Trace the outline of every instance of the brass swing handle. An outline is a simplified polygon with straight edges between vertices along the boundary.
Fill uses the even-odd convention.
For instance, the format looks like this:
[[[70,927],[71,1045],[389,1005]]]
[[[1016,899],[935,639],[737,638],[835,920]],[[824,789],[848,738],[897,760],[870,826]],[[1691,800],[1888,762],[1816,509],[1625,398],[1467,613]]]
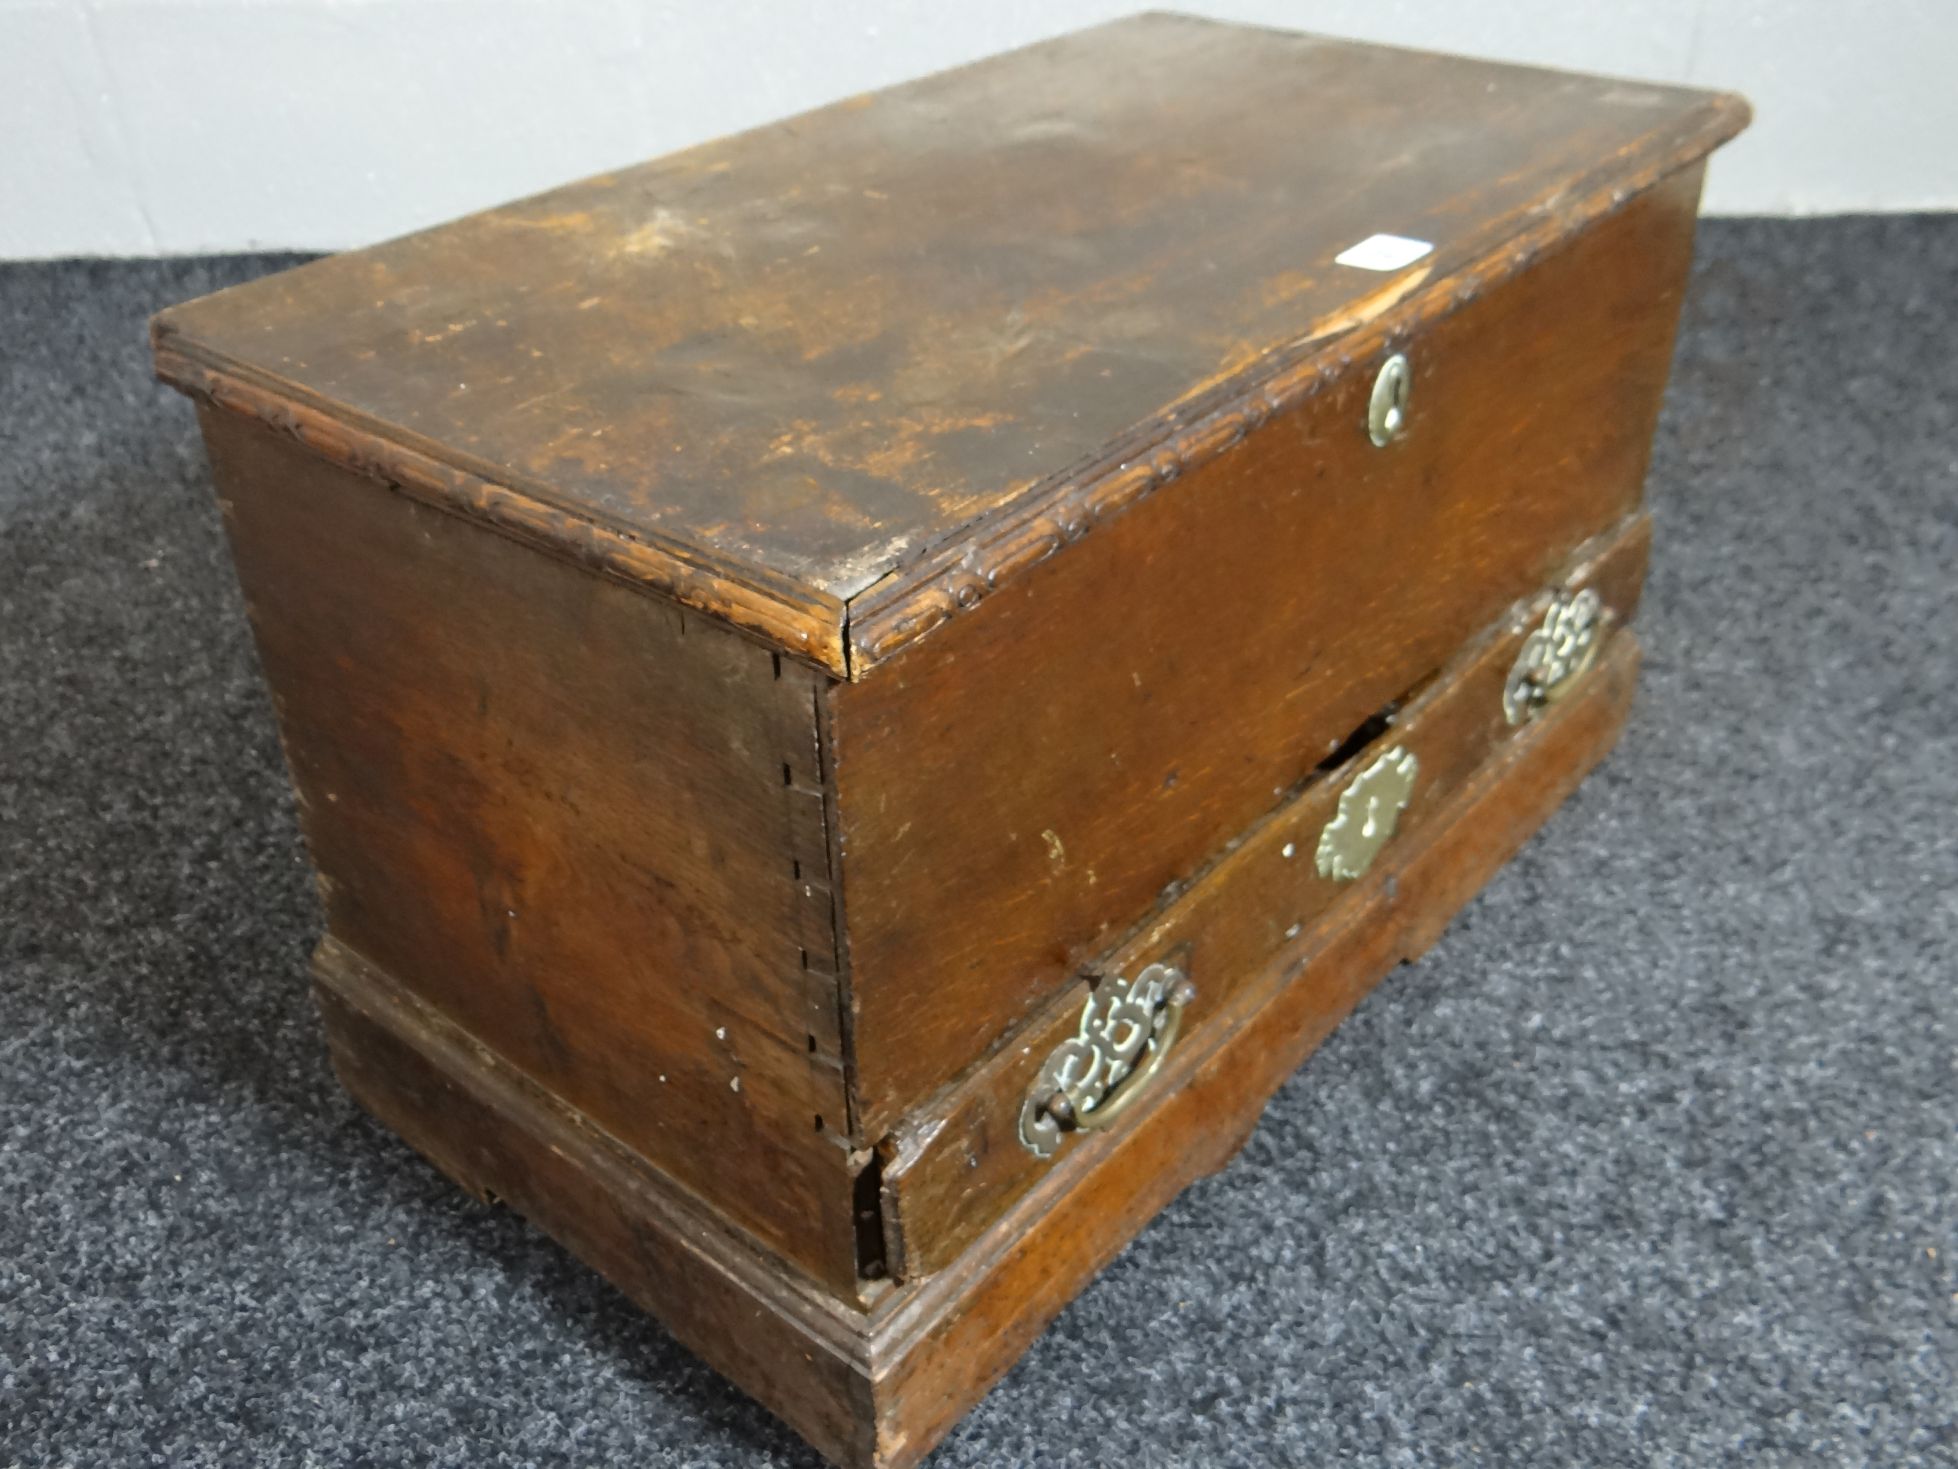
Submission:
[[[1528,721],[1572,692],[1595,662],[1613,616],[1595,589],[1588,588],[1575,592],[1560,588],[1553,594],[1540,626],[1525,639],[1506,681],[1502,697],[1506,720],[1513,725]]]
[[[1066,1091],[1057,1088],[1044,1101],[1041,1108],[1066,1130],[1096,1131],[1114,1125],[1145,1091],[1161,1069],[1179,1033],[1185,1009],[1196,996],[1196,986],[1178,971],[1164,996],[1146,1044],[1149,1051],[1148,1059],[1120,1080],[1091,1108],[1078,1108]]]

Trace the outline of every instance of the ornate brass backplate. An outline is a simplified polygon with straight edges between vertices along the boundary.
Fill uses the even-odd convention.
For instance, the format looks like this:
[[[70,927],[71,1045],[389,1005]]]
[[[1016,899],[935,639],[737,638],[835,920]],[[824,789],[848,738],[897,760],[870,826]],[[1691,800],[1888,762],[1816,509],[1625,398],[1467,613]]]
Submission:
[[[1077,1034],[1056,1048],[1042,1067],[1029,1090],[1019,1121],[1019,1140],[1039,1158],[1051,1157],[1059,1147],[1063,1132],[1107,1127],[1140,1094],[1161,1064],[1177,1034],[1184,1007],[1195,997],[1195,988],[1179,968],[1161,963],[1148,966],[1132,981],[1116,976],[1099,984],[1085,1004]]]
[[[1415,754],[1397,746],[1385,752],[1354,777],[1339,799],[1336,815],[1322,830],[1317,849],[1317,868],[1320,876],[1338,881],[1351,881],[1363,875],[1397,827],[1399,816],[1410,800],[1419,765]]]
[[[1525,641],[1506,681],[1503,698],[1504,715],[1510,724],[1520,724],[1567,693],[1594,661],[1608,617],[1597,591],[1588,588],[1574,594],[1560,591],[1554,597],[1542,623]]]

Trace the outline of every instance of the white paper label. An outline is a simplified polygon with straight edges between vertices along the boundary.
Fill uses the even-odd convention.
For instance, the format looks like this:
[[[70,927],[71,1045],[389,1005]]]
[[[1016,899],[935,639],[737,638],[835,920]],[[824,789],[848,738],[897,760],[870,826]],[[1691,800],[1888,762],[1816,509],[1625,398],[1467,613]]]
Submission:
[[[1335,257],[1336,263],[1362,269],[1385,272],[1398,270],[1424,257],[1434,248],[1431,242],[1385,233],[1377,233],[1355,244]]]

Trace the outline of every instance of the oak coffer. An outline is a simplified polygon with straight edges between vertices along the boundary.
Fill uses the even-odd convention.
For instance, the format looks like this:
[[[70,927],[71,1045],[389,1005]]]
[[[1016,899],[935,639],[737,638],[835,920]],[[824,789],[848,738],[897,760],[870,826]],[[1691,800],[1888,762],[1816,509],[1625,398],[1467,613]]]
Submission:
[[[1640,492],[1688,268],[1704,156],[1747,120],[1737,98],[1151,15],[1069,36],[224,291],[156,318],[156,371],[194,398],[317,873],[326,929],[312,964],[335,1065],[356,1096],[470,1191],[522,1210],[841,1464],[913,1465],[1156,1210],[1238,1148],[1271,1092],[1384,971],[1417,954],[1613,743],[1631,696],[1648,527]]]

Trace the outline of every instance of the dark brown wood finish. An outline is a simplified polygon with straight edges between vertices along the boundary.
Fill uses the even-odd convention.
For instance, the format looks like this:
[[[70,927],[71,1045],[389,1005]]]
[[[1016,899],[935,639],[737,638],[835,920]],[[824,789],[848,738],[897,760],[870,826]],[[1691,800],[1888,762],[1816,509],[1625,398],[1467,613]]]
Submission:
[[[1573,695],[1519,730],[1501,722],[1501,676],[1553,583],[1592,583],[1628,618],[1648,545],[1639,496],[1687,268],[1704,155],[1746,121],[1739,99],[1150,15],[1057,40],[285,273],[162,314],[154,328],[158,374],[195,397],[318,876],[327,925],[313,968],[337,1068],[354,1094],[480,1197],[505,1199],[588,1259],[837,1461],[882,1469],[912,1466],[1152,1212],[1235,1150],[1273,1089],[1384,971],[1419,951],[1611,745],[1631,695],[1638,645],[1621,629]],[[1130,1113],[1036,1162],[1015,1135],[1032,1070],[1072,1027],[1089,986],[1172,957],[1198,981],[1186,1029]],[[1400,834],[1355,884],[1313,877],[1310,848],[1356,764],[1389,740],[1417,749],[1424,771]],[[1410,427],[1382,448],[1364,430],[1375,371],[1396,350],[1413,362]],[[1379,231],[1432,241],[1428,254],[1383,274],[1336,263],[1338,252]]]
[[[1418,842],[1427,824],[1450,810],[1452,798],[1504,745],[1529,727],[1509,725],[1502,708],[1502,690],[1525,637],[1541,621],[1548,594],[1523,602],[1394,714],[1388,727],[1333,768],[1314,775],[1304,787],[1222,852],[1181,890],[1173,890],[1093,967],[1097,976],[1134,975],[1153,962],[1173,962],[1189,974],[1199,989],[1182,1023],[1180,1044],[1202,1045],[1205,1029],[1230,1012],[1239,986],[1252,984],[1286,952],[1314,946],[1319,918],[1343,900],[1350,889],[1315,870],[1316,843],[1353,775],[1389,747],[1411,751],[1421,763],[1413,800],[1401,816],[1394,843]],[[944,1096],[909,1116],[887,1141],[882,1179],[889,1258],[898,1274],[912,1279],[946,1267],[1015,1200],[1034,1187],[1052,1166],[1023,1147],[1016,1135],[1021,1105],[1044,1061],[1077,1030],[1089,983],[1069,986]],[[1565,589],[1596,588],[1617,625],[1633,616],[1642,586],[1650,540],[1649,518],[1642,514],[1586,547],[1556,581]]]
[[[1227,1163],[1256,1123],[1268,1098],[1365,993],[1398,963],[1424,953],[1454,914],[1552,811],[1616,740],[1634,687],[1637,644],[1624,633],[1576,695],[1530,727],[1452,797],[1413,841],[1397,843],[1311,932],[1242,982],[1200,1043],[1178,1047],[1141,1107],[1119,1130],[1063,1154],[1036,1187],[970,1245],[949,1269],[887,1293],[866,1316],[793,1281],[743,1238],[674,1195],[658,1174],[456,1027],[331,942],[315,967],[337,1068],[353,1093],[472,1193],[504,1200],[555,1235],[836,1462],[852,1469],[910,1469],[990,1389],[1059,1310],[1187,1184]]]
[[[1065,527],[1081,489],[1098,502],[1148,488],[1122,469],[1188,424],[1282,373],[1281,398],[1341,336],[1419,289],[1436,305],[1466,283],[1486,284],[1740,129],[1745,105],[1726,97],[1153,14],[1055,40],[226,291],[157,319],[165,375],[429,498],[735,622],[841,676],[887,656],[1049,544],[1043,517]],[[1384,278],[1332,263],[1342,249],[1383,229],[1435,241],[1432,256]],[[865,594],[866,635],[846,638],[851,600]],[[980,577],[958,575],[967,541]]]
[[[532,554],[519,544],[336,467],[250,420],[208,411],[204,424],[221,501],[316,866],[329,932],[807,1271],[846,1293],[857,1289],[847,1108],[840,1060],[832,911],[816,726],[817,676],[704,619]]]
[[[336,1071],[354,1097],[474,1196],[510,1205],[619,1285],[690,1347],[841,1465],[872,1464],[874,1414],[865,1316],[807,1284],[713,1213],[692,1203],[637,1154],[591,1126],[588,1119],[330,938],[314,957],[315,984]]]
[[[1363,428],[1379,354],[1355,360],[1316,396],[986,599],[984,615],[958,620],[862,681],[832,688],[853,1070],[860,1124],[871,1137],[976,1059],[1141,912],[1305,776],[1361,722],[1439,668],[1505,605],[1547,583],[1579,542],[1624,518],[1638,502],[1689,258],[1700,173],[1688,169],[1538,261],[1531,270],[1400,341],[1414,366],[1413,426],[1402,441],[1376,449]]]
[[[1582,692],[1508,747],[1504,757],[1458,794],[1452,810],[1429,826],[1425,840],[1390,852],[1327,921],[1312,948],[1240,989],[1231,1015],[1213,1024],[1210,1046],[1174,1053],[1143,1108],[1117,1130],[1063,1160],[951,1268],[895,1299],[878,1318],[875,1358],[879,1469],[912,1466],[997,1381],[1059,1310],[1189,1183],[1222,1167],[1240,1149],[1273,1093],[1375,984],[1397,965],[1424,955],[1462,905],[1505,863],[1615,743],[1631,701],[1638,659],[1636,639],[1623,634]]]

